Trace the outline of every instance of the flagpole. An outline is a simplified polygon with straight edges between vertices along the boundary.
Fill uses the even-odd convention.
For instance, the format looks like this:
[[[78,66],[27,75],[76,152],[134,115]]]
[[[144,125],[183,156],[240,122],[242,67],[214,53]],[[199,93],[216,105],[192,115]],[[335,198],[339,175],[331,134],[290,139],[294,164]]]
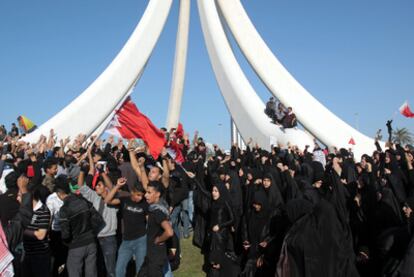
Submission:
[[[396,115],[398,114],[396,113],[400,113],[400,111],[401,107],[395,110],[391,119],[392,120],[394,120]],[[404,105],[408,102],[406,100],[403,105]]]

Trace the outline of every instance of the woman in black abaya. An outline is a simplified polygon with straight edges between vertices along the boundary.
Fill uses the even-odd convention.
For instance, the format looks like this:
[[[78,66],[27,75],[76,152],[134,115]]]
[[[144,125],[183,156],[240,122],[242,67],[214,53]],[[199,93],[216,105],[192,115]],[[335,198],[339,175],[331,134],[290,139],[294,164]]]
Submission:
[[[212,192],[211,194],[212,202],[210,210],[209,238],[210,238],[209,261],[211,268],[208,276],[237,276],[237,273],[232,273],[230,268],[228,266],[230,262],[229,259],[229,255],[233,255],[233,251],[231,241],[232,241],[231,234],[231,228],[234,222],[234,216],[230,204],[230,198],[228,190],[224,184],[220,183],[212,186]]]
[[[281,221],[281,213],[284,201],[278,186],[274,181],[272,174],[267,173],[263,176],[261,187],[259,187],[257,193],[259,192],[263,193],[263,197],[267,200],[266,206],[268,206],[268,221],[261,235],[259,246],[260,256],[257,260],[257,269],[256,276],[273,276],[276,268],[276,259],[274,258],[279,256],[280,250],[282,243],[284,231],[284,225]]]
[[[404,175],[399,167],[394,155],[389,151],[385,153],[384,164],[383,177],[387,179],[390,188],[392,189],[395,196],[400,204],[404,203],[407,197],[407,193],[405,189],[406,185],[405,184],[406,179]]]
[[[282,195],[278,186],[275,182],[273,177],[271,173],[266,173],[263,178],[262,185],[264,191],[267,197],[269,204],[270,209],[272,214],[276,213],[278,208],[280,208],[284,203],[284,201]]]
[[[204,197],[210,201],[204,201],[209,204],[208,210],[209,222],[207,229],[208,236],[207,240],[206,259],[208,263],[207,276],[214,277],[212,276],[235,277],[239,275],[239,266],[234,262],[235,257],[233,247],[231,232],[234,221],[234,216],[231,208],[231,204],[229,192],[225,185],[221,182],[217,181],[213,181],[211,194],[207,191],[196,181],[197,185]],[[195,175],[191,173],[187,173],[189,177],[194,179]]]
[[[243,247],[246,253],[246,258],[247,262],[243,272],[241,276],[246,277],[251,277],[255,276],[257,269],[257,261],[262,253],[260,243],[263,242],[267,234],[268,225],[270,218],[270,211],[266,195],[263,190],[259,190],[254,193],[254,197],[252,205],[245,217],[243,221],[242,235],[243,243]]]

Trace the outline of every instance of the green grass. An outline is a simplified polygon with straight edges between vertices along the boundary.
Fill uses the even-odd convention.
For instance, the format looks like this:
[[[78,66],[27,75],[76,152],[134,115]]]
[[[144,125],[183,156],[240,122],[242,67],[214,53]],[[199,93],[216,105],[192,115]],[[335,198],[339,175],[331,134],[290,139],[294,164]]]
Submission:
[[[203,261],[203,257],[200,252],[200,249],[192,245],[192,238],[187,239],[181,239],[181,249],[182,257],[179,269],[173,273],[175,277],[203,277],[206,275],[202,270]]]

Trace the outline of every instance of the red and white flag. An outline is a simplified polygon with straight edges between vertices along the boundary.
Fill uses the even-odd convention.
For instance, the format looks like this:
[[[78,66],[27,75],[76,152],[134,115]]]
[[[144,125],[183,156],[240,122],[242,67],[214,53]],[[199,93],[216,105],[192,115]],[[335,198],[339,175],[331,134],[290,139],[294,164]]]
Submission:
[[[126,139],[131,139],[140,138],[146,143],[152,156],[157,159],[165,144],[165,139],[164,135],[145,115],[140,112],[130,98],[128,97],[119,110],[117,110],[106,131],[108,133]]]
[[[407,101],[405,101],[403,105],[399,108],[400,113],[404,116],[408,118],[414,118],[414,114],[411,110],[409,106]]]

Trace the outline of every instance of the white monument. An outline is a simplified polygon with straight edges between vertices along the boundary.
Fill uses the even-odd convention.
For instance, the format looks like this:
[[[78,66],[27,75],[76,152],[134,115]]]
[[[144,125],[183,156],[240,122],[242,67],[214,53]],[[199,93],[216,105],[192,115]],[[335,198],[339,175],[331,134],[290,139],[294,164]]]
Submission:
[[[263,147],[269,149],[272,143],[297,145],[302,148],[306,145],[313,145],[314,137],[329,147],[350,148],[349,142],[352,137],[356,144],[352,147],[357,157],[363,153],[370,153],[375,149],[374,141],[353,128],[339,118],[319,102],[285,69],[265,43],[253,25],[239,0],[197,0],[198,8],[205,41],[213,69],[228,110],[240,136],[237,141],[252,139]],[[140,21],[125,45],[105,71],[82,93],[61,111],[42,125],[35,131],[23,139],[34,143],[41,134],[48,134],[50,129],[54,129],[58,138],[73,137],[81,133],[89,135],[102,133],[116,110],[130,94],[142,74],[166,22],[173,0],[150,0]],[[272,123],[264,113],[265,105],[247,79],[234,54],[222,24],[227,24],[242,52],[254,70],[270,92],[286,106],[291,106],[304,130],[296,128],[284,129]],[[180,0],[180,9],[175,58],[168,116],[166,125],[170,128],[178,126],[183,92],[190,20],[190,0]],[[97,98],[106,100],[96,102]]]

